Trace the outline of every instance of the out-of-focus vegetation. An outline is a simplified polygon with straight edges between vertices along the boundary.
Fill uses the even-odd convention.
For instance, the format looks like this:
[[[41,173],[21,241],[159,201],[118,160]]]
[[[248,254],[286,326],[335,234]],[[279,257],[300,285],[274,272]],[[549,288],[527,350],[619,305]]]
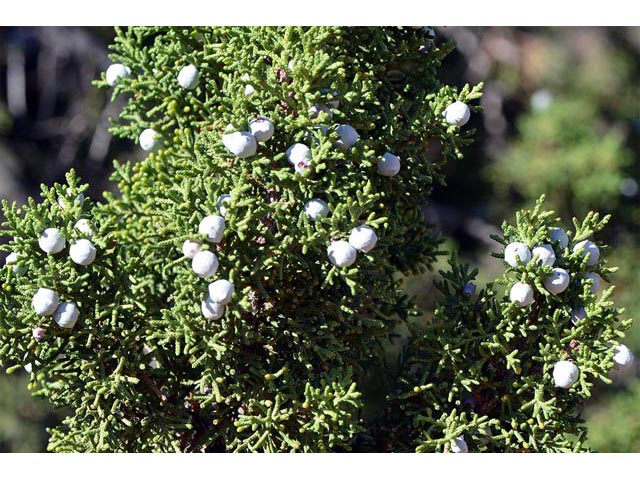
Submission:
[[[640,246],[640,28],[479,28],[436,28],[437,41],[455,40],[459,47],[442,65],[442,81],[453,84],[485,82],[482,115],[473,115],[469,125],[478,129],[474,144],[465,150],[465,160],[446,165],[447,185],[434,191],[433,203],[425,208],[425,215],[448,238],[445,249],[460,249],[461,257],[480,268],[479,281],[499,276],[502,264],[487,253],[499,246],[489,238],[504,217],[511,219],[514,211],[545,193],[549,207],[554,209],[569,227],[572,215],[582,216],[590,209],[614,215],[603,236],[608,244],[607,261],[622,268],[611,278],[617,286],[616,302],[625,307],[630,318],[640,319]],[[60,181],[64,172],[73,166],[91,186],[90,196],[97,198],[107,188],[112,159],[136,159],[131,145],[112,139],[107,130],[109,116],[116,116],[121,105],[111,103],[89,82],[109,65],[107,46],[112,35],[110,29],[28,28],[1,28],[0,33],[0,197],[20,201],[38,192],[39,183]],[[590,430],[589,446],[597,451],[640,451],[640,368],[638,359],[632,370],[613,375],[614,385],[601,385],[585,413]],[[42,451],[46,444],[45,426],[54,414],[44,403],[30,398],[24,373],[9,377],[0,373],[0,451]],[[432,274],[406,280],[406,289],[428,316],[435,294]],[[635,322],[625,342],[640,358],[640,321]]]

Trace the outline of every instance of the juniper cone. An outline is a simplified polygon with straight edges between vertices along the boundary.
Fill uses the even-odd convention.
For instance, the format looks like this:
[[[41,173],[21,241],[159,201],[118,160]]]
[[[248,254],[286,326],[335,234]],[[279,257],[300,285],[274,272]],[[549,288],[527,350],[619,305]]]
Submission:
[[[594,265],[575,244],[588,238],[597,245],[596,232],[607,222],[592,214],[574,228],[568,251],[555,250],[555,266],[571,273],[569,285],[561,295],[551,295],[542,284],[552,270],[538,262],[505,263],[505,276],[483,288],[454,257],[440,285],[445,297],[425,331],[416,326],[399,364],[399,378],[385,365],[385,348],[396,326],[418,312],[401,290],[397,274],[421,274],[435,261],[440,244],[421,215],[444,162],[459,157],[474,133],[468,126],[448,123],[443,111],[458,101],[477,113],[481,86],[458,89],[439,83],[436,70],[453,45],[435,42],[427,30],[410,28],[160,28],[140,27],[117,31],[112,58],[126,74],[103,76],[96,84],[129,100],[111,132],[139,143],[148,156],[137,165],[114,162],[117,193],[60,207],[57,197],[75,198],[87,189],[71,171],[66,184],[43,187],[42,200],[22,206],[2,204],[6,220],[2,233],[13,238],[6,248],[25,271],[19,276],[10,265],[3,267],[0,295],[0,361],[9,373],[32,364],[30,389],[57,406],[71,406],[72,414],[50,432],[51,451],[449,451],[580,450],[584,432],[576,420],[576,409],[588,396],[595,380],[607,381],[616,344],[631,321],[618,322],[609,287],[597,299],[584,275],[592,271],[609,283],[606,250]],[[506,226],[502,246],[519,241],[529,248],[554,243],[548,228],[557,224],[539,205],[531,212],[519,213],[516,227]],[[70,246],[88,234],[74,226],[81,218],[91,225],[91,241],[97,252],[94,262],[83,266],[39,247],[40,234],[53,225]],[[51,318],[34,312],[31,302],[39,287],[55,291],[64,307]],[[556,389],[551,372],[558,361],[572,361],[579,368],[580,376],[570,389]],[[388,385],[388,402],[378,409],[362,394],[371,372],[380,372],[375,383]],[[356,251],[348,242],[351,232],[363,224],[376,233],[375,248]],[[522,307],[509,301],[509,288],[519,281],[531,286],[536,301]],[[208,284],[225,279],[234,289],[230,298],[211,298]],[[310,219],[305,204],[320,197],[330,208],[325,216]],[[239,131],[250,148],[234,152],[225,139]],[[199,227],[202,219],[223,215],[215,233]],[[582,306],[589,315],[574,327],[570,311]],[[349,149],[340,135],[341,124],[353,128]],[[180,71],[193,65],[188,88],[181,86]],[[352,253],[336,262],[334,245],[342,245]],[[254,127],[259,118],[269,119],[268,135]],[[467,284],[478,285],[479,293],[462,292]],[[201,258],[215,260],[201,272]],[[441,152],[436,161],[426,159],[429,152]],[[34,328],[47,330],[36,342]]]

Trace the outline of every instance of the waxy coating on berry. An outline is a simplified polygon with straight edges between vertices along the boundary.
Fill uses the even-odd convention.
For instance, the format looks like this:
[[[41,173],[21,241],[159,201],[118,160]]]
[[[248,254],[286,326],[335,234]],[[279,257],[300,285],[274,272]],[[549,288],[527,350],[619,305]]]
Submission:
[[[219,262],[216,255],[212,252],[208,250],[200,251],[193,256],[192,263],[192,269],[200,278],[207,278],[213,276],[216,272],[219,266]]]
[[[526,264],[530,261],[532,257],[531,252],[526,244],[519,242],[512,242],[505,248],[504,255],[504,259],[510,266],[514,267],[518,267],[518,257],[522,265]]]
[[[54,320],[60,327],[64,328],[69,329],[73,328],[76,323],[78,319],[79,313],[77,306],[73,303],[63,302],[58,307],[54,313]]]
[[[456,101],[448,106],[443,113],[447,122],[452,125],[456,125],[460,127],[465,125],[469,121],[471,113],[469,107],[464,102]]]
[[[69,254],[73,262],[80,265],[86,266],[91,264],[95,261],[97,250],[91,241],[86,239],[78,239],[70,247]]]
[[[223,217],[216,215],[209,215],[202,219],[199,225],[198,230],[199,233],[207,236],[207,241],[214,243],[219,243],[222,239],[224,234],[225,226],[225,222]]]
[[[141,148],[145,151],[150,151],[154,149],[158,143],[160,138],[160,134],[151,128],[147,128],[140,133],[139,139],[139,143]]]
[[[596,264],[599,260],[600,256],[600,251],[596,244],[589,240],[583,240],[575,245],[573,248],[573,253],[577,252],[583,248],[583,256],[589,255],[589,259],[587,261],[587,265],[591,266]]]
[[[306,202],[304,207],[306,216],[312,220],[316,221],[323,217],[325,217],[331,212],[326,202],[321,199],[315,198]]]
[[[361,225],[354,228],[351,232],[349,238],[349,244],[357,250],[366,253],[370,251],[376,246],[378,238],[375,230],[365,225]]]
[[[569,361],[564,360],[556,363],[553,369],[553,377],[556,387],[567,389],[571,387],[577,380],[579,376],[579,369],[575,364]]]
[[[533,290],[530,285],[525,283],[519,282],[512,286],[510,293],[510,301],[521,307],[528,306],[534,302]]]
[[[108,67],[105,74],[106,80],[109,86],[115,86],[121,78],[125,78],[130,76],[131,72],[130,68],[120,63],[114,63]]]
[[[199,72],[197,68],[193,65],[187,65],[181,69],[178,75],[177,79],[180,86],[185,89],[192,89],[196,87],[198,83],[199,77]]]
[[[36,314],[48,316],[53,314],[59,305],[59,298],[56,292],[47,288],[40,288],[33,297],[32,302],[32,306]]]
[[[246,158],[255,155],[257,148],[257,144],[256,137],[250,132],[239,131],[233,133],[222,135],[222,141],[224,145],[231,153],[239,158]]]
[[[398,174],[401,168],[401,163],[398,157],[388,152],[383,154],[377,165],[377,173],[383,176],[392,177]]]
[[[38,242],[40,247],[45,253],[50,254],[55,254],[61,252],[65,247],[66,241],[61,232],[58,228],[46,228],[40,237]]]
[[[550,293],[555,294],[559,294],[566,290],[569,285],[570,281],[570,276],[568,272],[564,269],[560,268],[553,268],[550,276],[546,277],[543,281],[543,285]]]
[[[353,264],[356,260],[357,252],[355,248],[346,241],[342,240],[331,242],[327,252],[331,263],[338,267],[347,267]]]

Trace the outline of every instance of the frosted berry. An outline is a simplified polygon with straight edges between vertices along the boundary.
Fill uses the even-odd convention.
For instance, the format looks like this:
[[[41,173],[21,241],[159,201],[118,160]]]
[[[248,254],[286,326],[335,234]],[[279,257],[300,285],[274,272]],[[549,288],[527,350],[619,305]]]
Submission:
[[[599,290],[600,286],[600,278],[597,274],[589,272],[583,275],[583,278],[594,281],[593,282],[591,286],[590,291],[592,294],[596,294]]]
[[[468,453],[468,446],[465,440],[463,435],[457,437],[452,441],[451,446],[451,452],[454,453]]]
[[[56,292],[47,288],[40,288],[33,297],[32,302],[32,306],[35,312],[40,315],[52,315],[59,306],[59,298]]]
[[[213,301],[225,305],[231,301],[234,290],[234,286],[227,280],[221,279],[209,284],[208,289],[209,293],[209,297]]]
[[[219,266],[219,263],[216,255],[210,251],[206,250],[204,251],[200,251],[193,256],[192,263],[192,269],[200,278],[207,278],[213,276],[216,272]]]
[[[80,205],[84,202],[85,198],[85,196],[83,193],[79,193],[75,198],[74,200],[74,204],[78,204]],[[67,209],[68,207],[66,200],[64,197],[60,196],[57,200],[59,206],[63,209]],[[72,195],[72,190],[69,186],[66,190],[67,197]]]
[[[226,203],[230,202],[232,198],[233,197],[229,194],[223,194],[218,197],[216,204],[218,208],[220,214],[224,217],[226,217],[227,212],[227,208],[223,205]]]
[[[11,268],[15,274],[20,274],[24,273],[24,269],[17,265],[17,264],[19,257],[17,253],[13,252],[12,251],[5,259],[5,265],[8,266],[12,266]]]
[[[532,251],[532,257],[538,257],[536,263],[544,267],[549,267],[553,266],[556,260],[555,253],[551,245],[547,244],[543,244],[534,248]]]
[[[107,83],[111,86],[115,86],[121,78],[125,78],[130,76],[131,72],[130,68],[122,64],[118,63],[114,63],[108,67],[105,74]]]
[[[328,118],[332,118],[333,114],[330,108],[325,105],[321,104],[317,104],[311,107],[310,107],[308,111],[309,117],[313,119],[318,117],[319,113],[324,113],[328,115]]]
[[[225,311],[225,305],[218,303],[214,301],[208,296],[201,304],[201,312],[205,319],[210,320],[216,320],[220,318],[224,315]]]
[[[80,265],[86,266],[91,264],[94,262],[96,255],[96,249],[92,243],[92,242],[86,239],[79,239],[74,242],[70,247],[69,254],[73,262]]]
[[[315,198],[310,200],[305,203],[305,212],[308,218],[312,220],[316,221],[323,217],[325,217],[329,214],[330,210],[326,202],[317,198]]]
[[[44,338],[47,330],[41,327],[36,327],[32,329],[32,335],[36,342],[41,343]]]
[[[556,387],[567,389],[571,387],[577,380],[579,376],[579,371],[577,366],[572,362],[563,360],[556,363],[553,369],[553,376]]]
[[[333,264],[338,267],[347,267],[351,265],[355,262],[357,253],[355,248],[349,244],[349,242],[342,240],[337,241],[333,241],[328,248],[328,257]]]
[[[452,125],[463,126],[469,121],[471,112],[469,108],[464,102],[456,101],[448,106],[443,113],[447,122]]]
[[[388,152],[386,152],[381,158],[378,163],[377,168],[377,173],[383,176],[391,177],[396,175],[400,172],[401,165],[400,161],[398,157]]]
[[[306,159],[310,160],[312,156],[311,151],[306,145],[299,143],[295,143],[288,148],[286,152],[286,157],[290,164],[294,165],[297,161]]]
[[[340,148],[346,150],[354,146],[357,142],[359,138],[359,134],[357,132],[353,127],[349,125],[344,124],[337,127],[337,132],[340,138],[335,144]]]
[[[583,240],[575,245],[573,248],[574,253],[580,250],[580,249],[584,249],[584,257],[589,253],[589,258],[587,261],[587,265],[595,265],[598,261],[600,257],[599,249],[596,244],[588,240]]]
[[[378,239],[376,232],[371,228],[365,225],[360,225],[353,229],[349,237],[349,244],[357,250],[367,253],[375,247]]]
[[[543,284],[546,289],[550,292],[554,294],[558,294],[563,292],[568,286],[570,281],[570,277],[569,273],[565,270],[561,268],[553,268],[551,275],[543,280]]]
[[[54,320],[60,327],[69,329],[73,328],[76,323],[78,319],[79,313],[78,309],[76,305],[72,303],[62,302],[58,307],[54,313]]]
[[[575,309],[571,310],[570,314],[571,320],[572,323],[577,326],[580,322],[584,320],[587,316],[584,307],[580,306]]]
[[[222,135],[222,141],[224,145],[231,153],[239,158],[244,158],[252,156],[256,153],[257,145],[256,137],[250,132],[239,131],[233,133]]]
[[[560,228],[555,227],[550,229],[549,234],[552,243],[558,242],[559,246],[562,250],[567,247],[569,243],[569,239],[565,231]]]
[[[89,237],[92,237],[94,232],[90,221],[87,219],[82,218],[77,221],[74,225],[74,229],[84,234]]]
[[[509,265],[513,267],[517,267],[518,263],[517,258],[519,258],[522,265],[526,264],[532,259],[531,252],[526,244],[519,242],[513,242],[508,245],[505,249],[504,254],[504,259]]]
[[[618,370],[625,370],[633,364],[634,360],[634,356],[630,349],[626,345],[621,344],[614,347],[614,357],[613,355],[614,367]]]
[[[46,228],[40,237],[38,242],[40,247],[45,253],[50,254],[55,254],[61,252],[65,247],[66,241],[62,234],[58,228]]]
[[[254,136],[258,142],[265,142],[269,140],[273,136],[274,130],[274,125],[271,120],[265,117],[258,117],[249,124],[250,131]]]
[[[510,301],[515,304],[522,307],[528,306],[534,302],[533,289],[527,283],[518,282],[511,287],[510,294]]]
[[[153,150],[156,146],[161,135],[153,129],[149,128],[143,130],[139,137],[139,143],[141,148],[145,151],[149,151]]]
[[[178,82],[181,87],[185,89],[192,89],[196,87],[198,83],[199,77],[199,72],[197,68],[193,65],[187,65],[181,69],[178,75]]]
[[[216,215],[209,215],[203,218],[199,225],[198,230],[199,233],[207,236],[207,240],[214,243],[219,243],[222,239],[224,234],[225,226],[225,222],[223,217]]]
[[[182,253],[186,258],[193,259],[196,254],[200,251],[202,244],[192,240],[188,239],[183,242],[182,248]]]

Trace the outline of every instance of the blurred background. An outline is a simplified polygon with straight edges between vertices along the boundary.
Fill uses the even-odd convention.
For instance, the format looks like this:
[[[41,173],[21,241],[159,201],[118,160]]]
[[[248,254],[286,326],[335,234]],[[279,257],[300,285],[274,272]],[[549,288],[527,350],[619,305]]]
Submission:
[[[446,250],[459,249],[462,258],[480,269],[479,283],[501,275],[502,264],[488,254],[498,246],[488,236],[498,230],[503,218],[512,221],[516,209],[530,207],[542,192],[547,195],[546,207],[555,210],[569,228],[572,216],[582,217],[591,209],[614,216],[600,240],[610,246],[606,259],[621,268],[614,276],[616,300],[636,322],[624,340],[639,360],[627,372],[612,373],[613,385],[598,385],[584,413],[590,430],[588,446],[599,452],[640,452],[640,191],[640,27],[561,27],[527,28],[506,27],[436,28],[437,42],[454,40],[459,48],[447,58],[441,69],[442,82],[454,85],[484,82],[483,115],[473,115],[467,128],[476,128],[475,143],[465,150],[465,159],[446,165],[447,187],[436,187],[432,204],[425,208],[425,216],[447,237]],[[109,118],[116,118],[124,101],[110,102],[110,94],[90,85],[110,63],[107,54],[113,35],[112,28],[22,27],[0,27],[0,197],[23,204],[28,196],[38,196],[41,183],[63,182],[66,170],[73,167],[90,186],[89,196],[100,200],[103,191],[114,188],[109,181],[113,159],[136,161],[144,154],[130,142],[114,138],[108,133]],[[9,375],[0,370],[0,452],[37,452],[46,450],[46,427],[57,423],[62,413],[51,410],[44,401],[30,397],[27,372]],[[432,286],[432,274],[406,280],[406,289],[428,313],[437,297]],[[447,264],[444,256],[435,270]],[[0,253],[0,265],[4,265],[4,253]]]

